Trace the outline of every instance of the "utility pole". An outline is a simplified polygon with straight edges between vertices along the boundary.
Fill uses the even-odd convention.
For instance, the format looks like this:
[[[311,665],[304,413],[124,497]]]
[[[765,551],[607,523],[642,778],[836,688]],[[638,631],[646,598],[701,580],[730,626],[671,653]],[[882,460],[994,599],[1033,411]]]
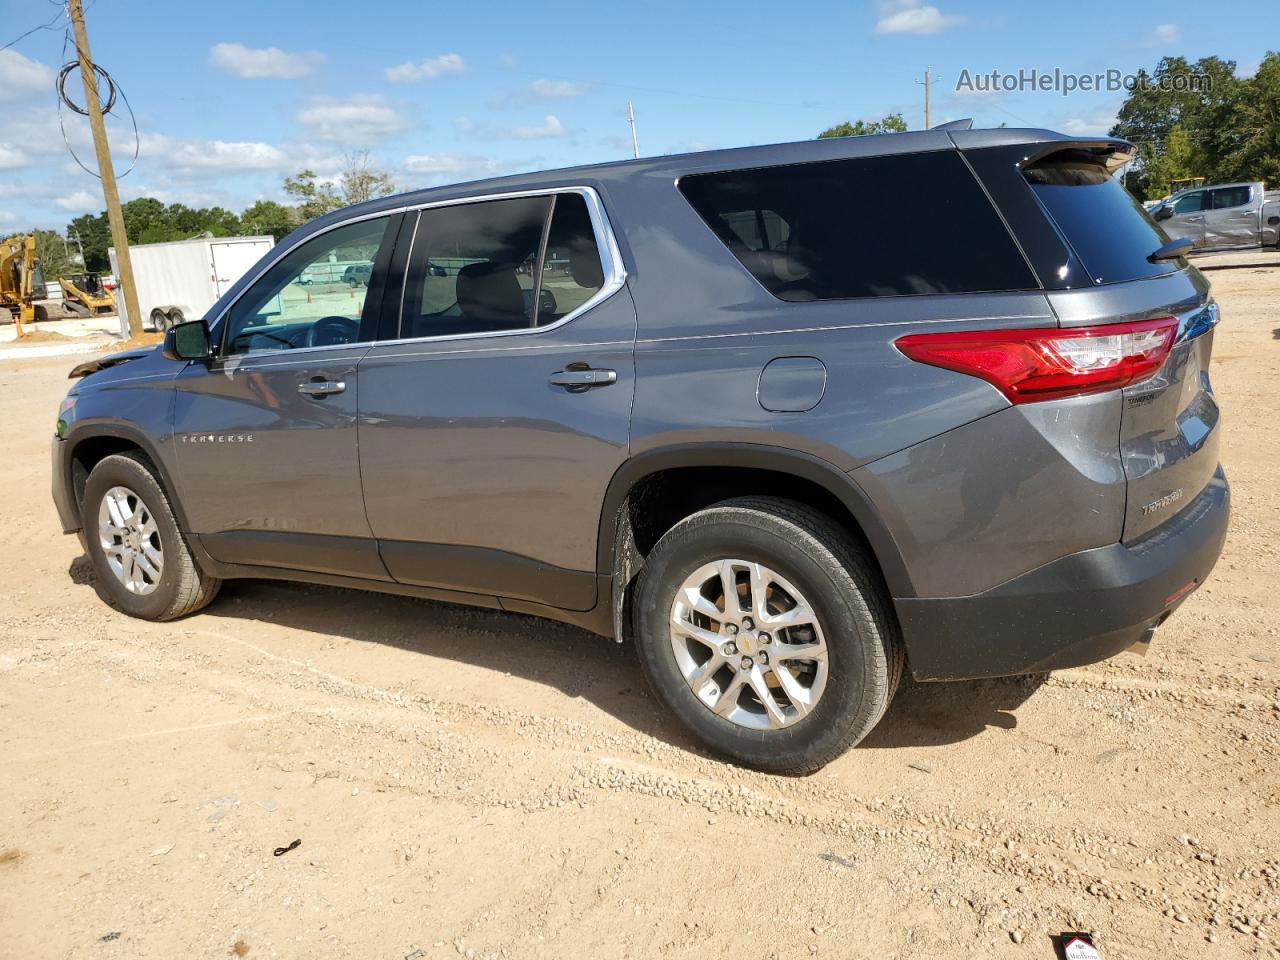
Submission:
[[[924,129],[928,130],[932,128],[931,119],[930,85],[931,83],[929,70],[925,70],[923,83],[924,89]]]
[[[100,177],[102,181],[103,191],[112,240],[117,256],[118,281],[123,294],[130,336],[139,336],[143,330],[128,243],[95,74],[84,19],[82,0],[67,0],[68,14],[73,24],[80,72],[82,77]]]
[[[627,108],[628,110],[628,120],[631,130],[631,135],[633,150],[633,158],[639,159],[639,153],[636,129],[635,116],[632,101],[628,100]]]

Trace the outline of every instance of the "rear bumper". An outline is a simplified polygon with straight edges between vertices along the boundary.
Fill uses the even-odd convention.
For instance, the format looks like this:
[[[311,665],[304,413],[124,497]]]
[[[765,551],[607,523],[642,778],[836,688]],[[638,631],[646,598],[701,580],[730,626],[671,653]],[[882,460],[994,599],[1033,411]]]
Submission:
[[[894,599],[914,677],[919,680],[957,680],[1034,673],[1097,662],[1131,647],[1205,581],[1221,553],[1229,521],[1229,488],[1220,466],[1207,486],[1183,511],[1140,541],[1092,549],[1061,558],[985,592],[968,597]]]

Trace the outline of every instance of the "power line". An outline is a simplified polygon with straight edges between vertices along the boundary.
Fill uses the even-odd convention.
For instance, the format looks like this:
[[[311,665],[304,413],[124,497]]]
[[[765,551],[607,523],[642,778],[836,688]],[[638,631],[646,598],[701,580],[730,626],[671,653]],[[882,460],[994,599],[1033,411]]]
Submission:
[[[8,49],[35,33],[42,30],[50,30],[55,29],[56,23],[66,15],[65,9],[60,7],[59,13],[46,23],[38,25],[28,30],[14,39],[0,46],[0,51]]]

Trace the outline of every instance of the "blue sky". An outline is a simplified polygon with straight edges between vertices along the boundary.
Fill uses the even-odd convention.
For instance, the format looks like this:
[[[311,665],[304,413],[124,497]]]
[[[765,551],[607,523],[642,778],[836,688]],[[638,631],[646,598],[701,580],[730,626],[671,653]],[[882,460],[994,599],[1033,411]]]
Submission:
[[[1279,35],[1262,27],[1275,16],[1274,0],[1167,1],[1157,5],[1085,0],[1068,5],[1013,5],[992,0],[852,0],[842,3],[715,2],[438,4],[392,0],[354,3],[226,0],[211,6],[171,0],[87,0],[93,57],[120,81],[137,115],[141,139],[137,168],[120,182],[124,199],[146,194],[170,202],[242,208],[258,198],[282,199],[281,180],[305,166],[332,177],[346,154],[367,148],[403,189],[518,171],[629,157],[626,100],[634,101],[642,155],[809,138],[832,123],[902,111],[913,130],[923,125],[920,80],[927,67],[936,79],[933,122],[972,115],[979,125],[1044,126],[1080,133],[1105,132],[1123,98],[1123,92],[956,94],[961,71],[1065,70],[1081,73],[1152,66],[1164,54],[1225,56],[1250,73]],[[64,226],[73,216],[102,209],[100,183],[74,166],[59,128],[52,80],[63,58],[63,27],[57,23],[0,52],[0,232],[32,226]],[[59,14],[54,0],[0,0],[0,45]],[[118,171],[131,161],[133,135],[126,116],[110,123]],[[86,122],[68,117],[71,146],[93,166]]]

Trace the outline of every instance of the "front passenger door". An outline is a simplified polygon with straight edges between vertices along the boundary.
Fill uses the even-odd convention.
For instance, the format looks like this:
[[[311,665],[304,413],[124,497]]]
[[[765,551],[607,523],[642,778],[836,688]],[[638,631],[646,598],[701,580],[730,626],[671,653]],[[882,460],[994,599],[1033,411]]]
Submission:
[[[323,232],[286,254],[243,292],[213,332],[220,351],[209,364],[190,364],[176,380],[174,436],[182,498],[191,528],[215,560],[233,563],[276,567],[387,580],[364,513],[356,440],[357,370],[376,329],[386,265],[400,217],[386,216],[349,223]],[[351,286],[342,275],[353,268],[370,270],[371,284]]]
[[[1189,237],[1197,248],[1204,246],[1205,239],[1203,206],[1208,191],[1197,191],[1180,197],[1172,206],[1173,216],[1160,223],[1171,238]]]

